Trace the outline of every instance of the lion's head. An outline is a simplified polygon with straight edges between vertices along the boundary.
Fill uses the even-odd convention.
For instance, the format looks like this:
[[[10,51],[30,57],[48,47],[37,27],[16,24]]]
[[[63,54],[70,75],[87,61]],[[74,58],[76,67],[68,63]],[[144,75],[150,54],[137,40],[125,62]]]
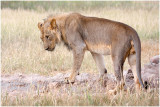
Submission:
[[[44,23],[40,23],[39,21],[38,26],[38,27],[41,33],[41,37],[40,37],[43,42],[44,46],[44,49],[49,51],[53,51],[54,50],[56,45],[60,40],[61,34],[56,23],[56,19],[53,18],[49,20],[48,18]]]

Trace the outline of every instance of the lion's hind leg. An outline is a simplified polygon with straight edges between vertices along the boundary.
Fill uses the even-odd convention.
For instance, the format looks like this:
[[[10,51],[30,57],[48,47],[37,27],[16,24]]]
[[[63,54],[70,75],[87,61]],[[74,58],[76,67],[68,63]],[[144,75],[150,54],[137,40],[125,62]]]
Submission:
[[[111,55],[113,63],[114,71],[117,83],[117,85],[113,92],[115,94],[120,91],[124,89],[125,89],[125,83],[123,75],[123,67],[125,60],[128,55],[129,47],[124,47],[128,44],[126,43],[122,44],[113,44],[111,50],[112,48],[111,53]]]
[[[113,92],[115,94],[123,89],[125,84],[123,74],[123,66],[124,62],[122,61],[121,60],[121,59],[116,56],[114,56],[113,58],[112,56],[114,68],[115,78],[116,76],[117,85]]]

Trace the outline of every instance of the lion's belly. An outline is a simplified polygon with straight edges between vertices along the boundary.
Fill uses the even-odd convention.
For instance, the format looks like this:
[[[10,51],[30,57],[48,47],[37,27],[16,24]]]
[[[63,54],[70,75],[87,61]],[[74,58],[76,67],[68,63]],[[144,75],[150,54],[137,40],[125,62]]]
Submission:
[[[110,45],[100,44],[96,45],[87,45],[88,50],[94,53],[96,53],[106,55],[110,55],[111,49]]]

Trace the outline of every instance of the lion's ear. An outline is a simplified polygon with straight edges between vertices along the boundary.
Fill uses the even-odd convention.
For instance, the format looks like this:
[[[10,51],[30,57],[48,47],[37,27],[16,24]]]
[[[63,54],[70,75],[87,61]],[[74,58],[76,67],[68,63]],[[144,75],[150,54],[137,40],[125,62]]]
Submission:
[[[52,18],[54,19],[52,19],[50,25],[51,23],[51,29],[56,29],[57,25],[56,24],[56,19]]]
[[[38,28],[41,30],[43,23],[39,22],[38,24]]]

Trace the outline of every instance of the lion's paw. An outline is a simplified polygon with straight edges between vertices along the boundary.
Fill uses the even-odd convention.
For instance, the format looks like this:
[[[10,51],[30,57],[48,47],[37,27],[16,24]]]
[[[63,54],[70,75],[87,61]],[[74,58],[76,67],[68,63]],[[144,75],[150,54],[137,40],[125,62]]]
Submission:
[[[70,80],[70,78],[68,77],[66,77],[65,80],[64,80],[66,84],[74,84],[75,81],[74,80]]]

